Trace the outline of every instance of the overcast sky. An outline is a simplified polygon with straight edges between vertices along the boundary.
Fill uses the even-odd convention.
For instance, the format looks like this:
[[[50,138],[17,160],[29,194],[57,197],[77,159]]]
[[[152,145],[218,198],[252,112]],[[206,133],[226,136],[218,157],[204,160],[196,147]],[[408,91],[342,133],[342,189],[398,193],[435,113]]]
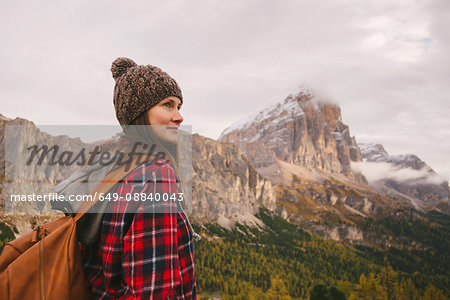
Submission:
[[[131,57],[137,64],[152,64],[160,67],[174,77],[182,87],[185,103],[182,111],[186,124],[192,125],[193,131],[214,139],[230,124],[271,103],[282,101],[288,94],[296,92],[302,84],[308,86],[340,105],[344,121],[358,142],[382,143],[390,154],[414,153],[449,181],[450,177],[450,56],[450,0],[413,0],[263,1],[188,0],[184,1],[3,1],[0,5],[1,31],[0,64],[0,113],[10,118],[21,117],[39,124],[117,124],[112,103],[113,80],[109,70],[112,61],[119,56]]]

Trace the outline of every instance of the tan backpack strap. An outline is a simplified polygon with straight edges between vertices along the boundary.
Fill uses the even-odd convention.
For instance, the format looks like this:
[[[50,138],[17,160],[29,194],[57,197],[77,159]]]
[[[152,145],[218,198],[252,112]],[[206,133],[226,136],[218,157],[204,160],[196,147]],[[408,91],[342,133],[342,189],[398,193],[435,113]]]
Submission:
[[[108,173],[105,177],[96,187],[91,193],[90,201],[84,201],[79,208],[76,213],[74,220],[76,222],[96,204],[99,200],[99,195],[106,195],[110,190],[133,170],[139,165],[143,163],[148,160],[155,158],[153,157],[147,157],[138,160],[134,159],[131,164],[125,164],[118,169]]]

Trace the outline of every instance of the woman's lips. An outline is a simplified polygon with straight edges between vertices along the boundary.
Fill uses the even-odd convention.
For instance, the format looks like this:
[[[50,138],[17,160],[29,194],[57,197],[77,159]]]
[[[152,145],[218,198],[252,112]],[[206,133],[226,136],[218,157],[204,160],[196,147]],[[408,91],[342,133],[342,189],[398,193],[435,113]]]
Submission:
[[[172,126],[168,126],[167,129],[169,130],[177,133],[178,131],[178,127]]]

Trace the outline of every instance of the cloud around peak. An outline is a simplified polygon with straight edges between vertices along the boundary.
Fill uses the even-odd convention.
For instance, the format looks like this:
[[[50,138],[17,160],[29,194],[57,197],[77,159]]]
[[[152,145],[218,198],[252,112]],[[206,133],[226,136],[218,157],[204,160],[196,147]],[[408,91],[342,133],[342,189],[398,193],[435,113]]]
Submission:
[[[366,177],[370,184],[385,180],[394,180],[398,182],[411,185],[424,184],[430,184],[439,185],[447,181],[441,176],[431,170],[426,166],[418,170],[413,169],[409,167],[405,167],[397,166],[393,164],[385,162],[369,162],[365,161],[363,162],[352,162],[351,166],[353,170],[361,173]]]

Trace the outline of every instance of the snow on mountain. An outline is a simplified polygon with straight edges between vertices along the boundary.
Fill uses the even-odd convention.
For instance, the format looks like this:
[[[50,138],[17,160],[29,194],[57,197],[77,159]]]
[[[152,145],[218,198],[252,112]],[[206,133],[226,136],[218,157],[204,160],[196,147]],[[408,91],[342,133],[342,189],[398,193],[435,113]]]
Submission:
[[[396,167],[405,168],[410,168],[414,170],[423,170],[430,173],[435,173],[429,166],[418,157],[413,154],[407,154],[389,155],[382,145],[378,144],[372,144],[358,143],[359,148],[360,148],[363,161],[372,162],[381,162],[390,164]]]
[[[367,161],[367,160],[371,161],[375,161],[379,159],[383,159],[389,155],[381,144],[365,143],[358,143],[358,146],[361,152],[361,154],[363,161]]]
[[[270,119],[270,123],[266,125],[266,127],[278,125],[282,124],[290,120],[292,116],[300,116],[304,114],[303,110],[297,102],[292,101],[293,98],[299,98],[304,97],[311,100],[314,96],[313,92],[308,87],[302,87],[296,95],[287,97],[283,102],[270,105],[260,111],[251,114],[241,120],[237,121],[223,131],[219,137],[219,140],[230,133],[237,130],[246,130],[254,124],[263,123]],[[258,139],[253,137],[254,140]]]
[[[358,143],[361,153],[363,161],[352,163],[352,168],[364,174],[371,185],[377,189],[384,185],[389,188],[397,191],[411,198],[417,199],[421,200],[424,205],[426,204],[436,206],[444,204],[443,207],[448,207],[449,197],[449,193],[448,182],[418,157],[412,154],[389,155],[382,145],[378,144],[366,144]]]
[[[303,166],[312,169],[318,169],[333,174],[341,174],[357,181],[365,181],[360,175],[353,173],[350,167],[350,161],[360,161],[359,149],[350,134],[348,126],[343,123],[339,105],[325,101],[317,96],[308,87],[303,87],[296,93],[290,95],[280,102],[272,105],[236,123],[224,130],[220,136],[218,141],[233,143],[239,146],[256,168],[267,168],[279,160]]]
[[[390,155],[381,144],[357,144],[354,137],[350,137],[350,130],[343,122],[340,109],[337,104],[324,101],[309,89],[304,87],[295,94],[287,97],[279,103],[271,105],[226,128],[219,137],[219,141],[231,143],[238,145],[243,153],[247,156],[254,167],[261,172],[275,170],[272,177],[282,173],[280,161],[303,167],[309,170],[316,170],[339,176],[343,175],[349,179],[362,183],[367,183],[366,178],[377,191],[382,186],[384,190],[394,190],[403,195],[408,199],[417,199],[426,206],[430,205],[435,207],[443,203],[444,211],[448,205],[448,182],[438,174],[433,171],[428,165],[415,155],[411,154]],[[413,206],[417,208],[419,202],[414,200]]]

